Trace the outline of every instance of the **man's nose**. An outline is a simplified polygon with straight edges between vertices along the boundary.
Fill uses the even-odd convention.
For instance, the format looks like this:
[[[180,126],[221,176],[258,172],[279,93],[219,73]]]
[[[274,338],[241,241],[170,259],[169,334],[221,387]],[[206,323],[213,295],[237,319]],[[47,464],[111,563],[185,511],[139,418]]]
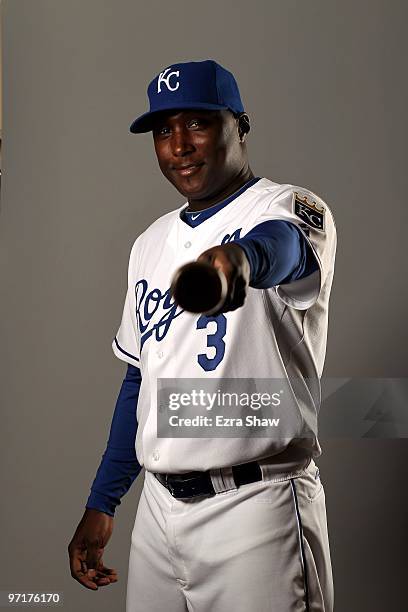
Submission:
[[[174,156],[179,157],[187,155],[195,150],[194,146],[191,141],[190,134],[188,130],[181,128],[173,131],[171,138],[171,144],[172,152]]]

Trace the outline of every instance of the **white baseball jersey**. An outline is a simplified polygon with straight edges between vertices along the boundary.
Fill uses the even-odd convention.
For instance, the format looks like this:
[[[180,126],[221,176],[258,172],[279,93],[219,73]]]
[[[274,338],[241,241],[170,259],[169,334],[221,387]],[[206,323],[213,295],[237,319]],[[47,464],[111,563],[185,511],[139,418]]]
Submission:
[[[273,456],[289,470],[303,458],[322,454],[317,437],[316,417],[320,402],[320,383],[326,348],[329,296],[333,277],[336,246],[336,230],[331,211],[324,201],[309,190],[287,184],[278,184],[263,177],[230,199],[229,203],[193,228],[179,217],[186,204],[162,216],[137,238],[131,250],[128,271],[128,286],[121,324],[112,345],[115,356],[141,369],[142,380],[137,407],[138,430],[136,440],[137,461],[149,471],[175,473],[224,467]],[[174,272],[182,265],[197,258],[206,249],[244,236],[257,225],[265,221],[278,219],[289,221],[298,226],[313,249],[320,269],[305,278],[268,289],[249,288],[244,306],[213,318],[189,313],[176,306],[169,289]],[[299,425],[292,437],[278,440],[269,437],[245,438],[157,438],[157,378],[186,378],[197,379],[210,377],[246,379],[259,378],[288,380],[299,415]]]

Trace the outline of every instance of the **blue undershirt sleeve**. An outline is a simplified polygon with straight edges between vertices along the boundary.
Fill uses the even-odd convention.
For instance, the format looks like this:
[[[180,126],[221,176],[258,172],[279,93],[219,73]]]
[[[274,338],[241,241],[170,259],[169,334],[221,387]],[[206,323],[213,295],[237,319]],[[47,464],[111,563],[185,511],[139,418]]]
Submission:
[[[307,276],[319,268],[314,252],[299,228],[291,222],[282,220],[268,220],[256,226],[242,238],[235,241],[244,251],[249,261],[251,273],[249,285],[254,288],[264,289],[296,280]]]
[[[91,492],[86,504],[86,508],[93,508],[114,516],[116,506],[120,505],[120,500],[126,493],[141,470],[141,467],[136,458],[135,443],[137,428],[136,410],[141,381],[141,371],[133,365],[128,364],[127,374],[123,381],[117,401],[111,425],[109,439],[94,481],[91,488]]]

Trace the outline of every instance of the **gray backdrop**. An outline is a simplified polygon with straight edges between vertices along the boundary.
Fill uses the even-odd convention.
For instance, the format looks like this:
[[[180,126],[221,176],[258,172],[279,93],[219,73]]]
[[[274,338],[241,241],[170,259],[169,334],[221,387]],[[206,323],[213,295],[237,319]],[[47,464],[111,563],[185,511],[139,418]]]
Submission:
[[[130,536],[141,484],[141,477],[118,509],[113,536],[104,558],[119,570],[120,582],[95,593],[84,589],[70,578],[66,548],[80,517],[105,444],[113,408],[126,366],[112,355],[110,344],[119,324],[125,292],[128,254],[135,237],[158,216],[183,203],[179,195],[162,176],[156,162],[150,134],[134,136],[127,130],[132,119],[146,109],[146,85],[161,68],[178,60],[214,58],[235,72],[253,128],[248,141],[252,169],[256,174],[309,187],[327,200],[335,215],[338,231],[338,256],[331,303],[329,339],[325,375],[336,377],[406,377],[406,189],[406,104],[405,25],[408,14],[405,3],[387,0],[315,0],[170,2],[118,0],[3,0],[4,128],[4,168],[0,215],[1,331],[1,436],[2,516],[0,589],[63,591],[66,611],[123,610]],[[407,440],[366,440],[322,439],[324,453],[319,462],[325,483],[338,612],[405,610],[407,526],[406,484]]]

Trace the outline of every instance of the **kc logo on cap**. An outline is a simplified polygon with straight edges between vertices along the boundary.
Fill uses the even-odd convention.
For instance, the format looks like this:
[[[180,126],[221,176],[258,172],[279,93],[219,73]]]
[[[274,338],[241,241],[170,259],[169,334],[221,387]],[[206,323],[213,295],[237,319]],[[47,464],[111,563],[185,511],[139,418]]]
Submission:
[[[244,110],[237,83],[232,73],[213,60],[204,60],[179,63],[174,63],[161,70],[149,84],[147,91],[150,106],[149,110],[134,120],[130,128],[131,133],[143,133],[152,129],[156,114],[162,111],[188,109],[219,110],[229,109],[234,113],[242,113]]]
[[[167,68],[162,72],[158,75],[157,84],[157,93],[161,93],[161,86],[163,82],[169,91],[174,91],[179,88],[180,82],[178,81],[174,84],[176,85],[172,87],[170,83],[170,79],[173,75],[179,78],[180,74],[179,69],[169,73],[172,68]]]

